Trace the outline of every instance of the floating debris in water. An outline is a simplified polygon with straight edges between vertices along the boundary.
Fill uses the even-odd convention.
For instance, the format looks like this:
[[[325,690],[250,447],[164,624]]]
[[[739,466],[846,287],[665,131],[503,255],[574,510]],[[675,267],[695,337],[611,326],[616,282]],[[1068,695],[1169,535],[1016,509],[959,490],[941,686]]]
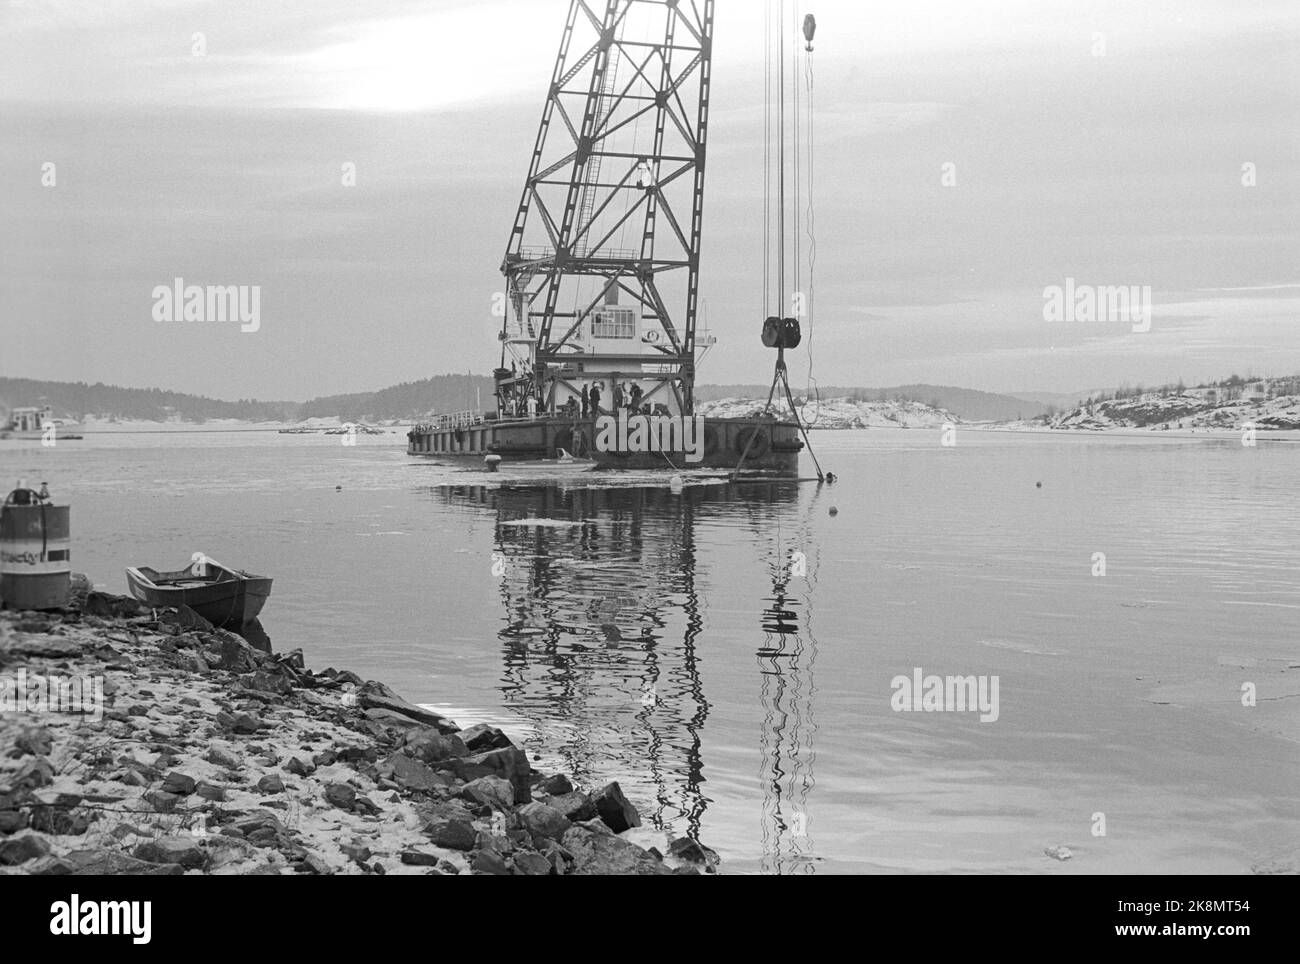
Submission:
[[[834,516],[838,514],[838,508],[832,505],[829,509],[829,515]]]
[[[988,647],[1013,651],[1028,655],[1047,656],[1059,656],[1063,654],[1059,651],[1052,650],[996,638],[994,639],[979,639],[978,644]]]
[[[1065,861],[1071,859],[1073,856],[1072,852],[1065,846],[1049,847],[1044,849],[1044,854],[1059,861]]]

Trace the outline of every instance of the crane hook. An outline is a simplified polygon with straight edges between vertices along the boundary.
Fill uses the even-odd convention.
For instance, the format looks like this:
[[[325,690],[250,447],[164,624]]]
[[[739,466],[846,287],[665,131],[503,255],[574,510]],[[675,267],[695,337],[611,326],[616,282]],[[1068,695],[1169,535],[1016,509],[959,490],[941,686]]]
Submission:
[[[812,44],[816,30],[816,20],[813,14],[809,13],[805,17],[803,21],[803,32],[806,42],[806,52],[812,52],[813,48]]]

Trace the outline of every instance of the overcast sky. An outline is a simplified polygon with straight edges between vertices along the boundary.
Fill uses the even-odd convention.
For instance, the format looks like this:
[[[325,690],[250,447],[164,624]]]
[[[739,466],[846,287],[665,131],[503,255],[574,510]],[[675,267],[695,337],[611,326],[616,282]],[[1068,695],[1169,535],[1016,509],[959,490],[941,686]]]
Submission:
[[[446,371],[490,372],[498,353],[490,307],[569,0],[213,0],[9,0],[0,12],[0,374],[169,388],[228,398],[292,399],[377,388]],[[1001,0],[824,1],[800,4],[818,17],[814,375],[824,384],[942,383],[995,391],[1075,391],[1127,383],[1300,371],[1300,5],[1293,0]],[[713,109],[707,171],[702,295],[718,346],[704,362],[701,382],[766,381],[773,357],[761,344],[763,4],[758,0],[718,0]],[[261,285],[261,329],[154,321],[152,289],[180,276],[188,283]],[[1154,309],[1147,333],[1118,322],[1045,322],[1043,289],[1071,277],[1080,285],[1150,285]],[[801,347],[792,365],[792,382],[803,385],[808,361]],[[356,164],[356,187],[340,183],[346,162]],[[1253,165],[1255,186],[1243,186],[1243,165]],[[947,163],[957,183],[940,183]]]

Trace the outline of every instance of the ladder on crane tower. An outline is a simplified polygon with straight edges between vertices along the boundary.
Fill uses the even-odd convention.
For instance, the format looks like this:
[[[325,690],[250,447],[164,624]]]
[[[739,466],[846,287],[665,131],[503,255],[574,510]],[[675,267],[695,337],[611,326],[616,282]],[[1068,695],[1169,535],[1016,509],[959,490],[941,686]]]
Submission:
[[[587,161],[579,207],[575,237],[581,236],[587,231],[595,210],[603,155],[594,152]],[[610,60],[605,73],[597,105],[595,131],[601,132],[613,108],[620,56],[619,47],[615,46],[611,49]],[[588,255],[595,255],[595,252],[587,251]]]
[[[532,269],[528,269],[508,279],[509,297],[515,311],[515,317],[518,327],[517,336],[522,337],[535,338],[536,334],[534,321],[529,307],[531,300],[528,289],[536,271]],[[507,334],[512,332],[507,313]]]

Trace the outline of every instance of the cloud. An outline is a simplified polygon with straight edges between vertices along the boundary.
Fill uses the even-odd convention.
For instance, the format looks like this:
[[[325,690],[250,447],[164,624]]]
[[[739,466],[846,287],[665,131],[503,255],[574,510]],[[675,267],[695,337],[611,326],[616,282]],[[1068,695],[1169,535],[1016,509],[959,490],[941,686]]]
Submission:
[[[301,396],[370,388],[446,369],[487,371],[497,350],[489,311],[567,5],[565,0],[403,0],[374,7],[336,0],[104,3],[10,2],[0,26],[0,338],[36,325],[44,337],[6,358],[7,373],[185,387],[220,396]],[[1285,369],[1300,355],[1294,309],[1300,253],[1294,3],[1225,4],[1203,0],[1042,4],[1039,0],[953,0],[896,5],[817,2],[815,220],[818,377],[844,383],[943,382],[1003,390],[1219,375],[1234,368]],[[719,347],[707,356],[703,379],[750,382],[772,365],[755,332],[763,314],[764,32],[758,4],[719,4],[701,291]],[[255,340],[167,334],[141,322],[141,291],[175,276],[266,286],[267,322]],[[1041,288],[1070,276],[1090,284],[1151,284],[1157,316],[1149,336],[1049,328],[1041,319]],[[799,203],[801,287],[809,284],[806,192]],[[58,162],[59,187],[40,187],[39,164]],[[1258,187],[1244,188],[1239,174],[1244,160],[1258,165]],[[340,187],[342,162],[357,164],[357,187]],[[1092,57],[1093,33],[1105,34],[1106,57]],[[956,185],[941,184],[942,165],[952,162]],[[206,54],[193,56],[193,34],[204,34]]]

